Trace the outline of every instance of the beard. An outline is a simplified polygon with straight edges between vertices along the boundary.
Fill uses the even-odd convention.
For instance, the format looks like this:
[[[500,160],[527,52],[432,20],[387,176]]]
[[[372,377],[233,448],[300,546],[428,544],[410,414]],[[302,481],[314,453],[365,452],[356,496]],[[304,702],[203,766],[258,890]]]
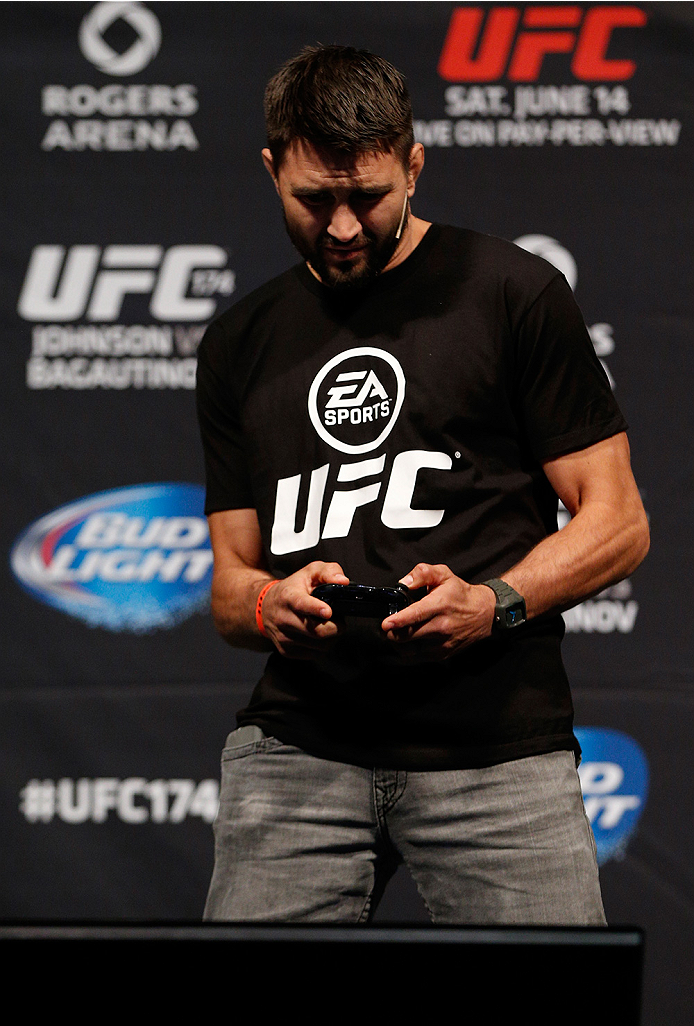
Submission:
[[[325,233],[312,244],[289,223],[283,211],[285,227],[292,243],[301,255],[311,266],[325,285],[337,291],[346,291],[363,287],[375,279],[387,265],[396,251],[409,220],[409,204],[404,216],[401,230],[398,238],[399,218],[386,235],[379,240],[373,233],[363,231],[349,243],[350,247],[364,247],[357,258],[346,259],[337,265],[328,263],[325,254],[325,247],[330,246],[334,253],[340,249],[332,237]]]

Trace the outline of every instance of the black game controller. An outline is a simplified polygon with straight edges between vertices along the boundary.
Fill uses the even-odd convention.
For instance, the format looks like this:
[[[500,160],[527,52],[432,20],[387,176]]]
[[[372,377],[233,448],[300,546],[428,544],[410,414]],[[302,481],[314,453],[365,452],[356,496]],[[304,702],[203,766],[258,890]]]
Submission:
[[[312,596],[328,603],[335,617],[352,616],[374,618],[381,620],[405,608],[415,599],[405,586],[379,587],[351,583],[347,585],[333,584],[322,584],[313,589]]]

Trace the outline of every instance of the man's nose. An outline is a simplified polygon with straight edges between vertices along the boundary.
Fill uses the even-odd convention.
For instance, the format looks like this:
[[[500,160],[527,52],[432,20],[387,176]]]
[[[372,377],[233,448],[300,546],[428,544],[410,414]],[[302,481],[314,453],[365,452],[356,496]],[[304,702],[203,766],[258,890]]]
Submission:
[[[327,231],[329,235],[339,242],[347,242],[351,240],[360,232],[362,227],[353,210],[346,202],[335,207]]]

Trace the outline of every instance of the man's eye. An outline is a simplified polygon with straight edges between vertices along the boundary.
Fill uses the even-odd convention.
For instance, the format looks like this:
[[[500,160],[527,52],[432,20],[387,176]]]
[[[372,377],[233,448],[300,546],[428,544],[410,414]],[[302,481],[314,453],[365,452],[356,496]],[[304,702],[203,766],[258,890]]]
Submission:
[[[375,194],[369,193],[362,194],[357,194],[352,200],[362,206],[371,206],[375,205],[384,198],[384,194],[380,193]]]

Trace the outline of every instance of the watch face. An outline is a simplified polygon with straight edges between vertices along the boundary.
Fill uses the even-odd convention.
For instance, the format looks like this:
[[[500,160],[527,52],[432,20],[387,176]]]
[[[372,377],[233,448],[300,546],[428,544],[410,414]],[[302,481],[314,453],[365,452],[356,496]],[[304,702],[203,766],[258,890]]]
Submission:
[[[505,610],[505,625],[507,628],[511,628],[525,622],[525,611],[522,604],[519,603]]]

